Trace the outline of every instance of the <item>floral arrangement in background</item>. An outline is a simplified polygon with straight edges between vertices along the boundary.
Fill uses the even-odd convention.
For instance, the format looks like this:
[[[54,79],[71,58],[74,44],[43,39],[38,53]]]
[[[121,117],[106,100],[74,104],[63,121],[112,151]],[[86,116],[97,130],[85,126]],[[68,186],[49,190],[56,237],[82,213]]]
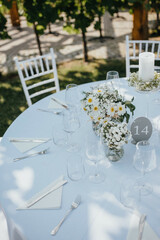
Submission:
[[[159,73],[155,71],[154,74],[154,78],[153,80],[148,82],[142,81],[142,79],[139,79],[139,72],[135,72],[131,73],[129,78],[128,81],[130,86],[134,86],[137,90],[142,91],[151,91],[155,90],[159,87],[160,83],[160,73]]]
[[[93,124],[97,126],[97,134],[102,136],[104,142],[108,147],[113,148],[119,148],[125,143],[127,143],[127,139],[130,134],[129,130],[127,128],[128,123],[130,116],[130,114],[134,114],[135,107],[132,103],[134,99],[133,97],[130,101],[125,100],[124,97],[119,94],[118,91],[109,87],[108,84],[104,83],[99,85],[95,87],[89,92],[84,92],[85,97],[82,99],[82,103],[84,111],[86,111],[93,123]]]

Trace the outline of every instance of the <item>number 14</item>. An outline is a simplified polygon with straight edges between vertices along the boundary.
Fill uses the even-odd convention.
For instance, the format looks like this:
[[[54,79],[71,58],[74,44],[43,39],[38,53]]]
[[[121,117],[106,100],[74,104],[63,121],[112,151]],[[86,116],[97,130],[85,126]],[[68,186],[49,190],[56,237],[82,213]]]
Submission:
[[[145,133],[147,135],[150,132],[148,131],[148,125],[145,126],[141,131],[139,130],[139,126],[138,125],[134,127],[137,130],[135,131],[135,135],[140,135],[140,133]],[[139,132],[141,132],[139,133]]]

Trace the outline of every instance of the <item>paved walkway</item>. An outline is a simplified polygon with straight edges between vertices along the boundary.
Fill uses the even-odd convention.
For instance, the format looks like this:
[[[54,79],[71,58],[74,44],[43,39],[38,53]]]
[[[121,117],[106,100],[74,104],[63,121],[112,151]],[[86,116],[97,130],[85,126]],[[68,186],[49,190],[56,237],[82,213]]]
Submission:
[[[127,34],[131,34],[133,24],[132,19],[132,15],[127,12],[120,12],[119,17],[120,18],[112,17],[107,13],[103,16],[103,34],[105,37],[103,42],[100,42],[99,38],[99,32],[94,30],[93,26],[89,27],[87,35],[88,49],[89,57],[97,59],[98,58],[125,58],[125,37]],[[21,29],[20,31],[12,26],[8,17],[8,30],[10,35],[13,39],[0,40],[0,72],[10,72],[15,70],[15,66],[13,60],[14,56],[18,56],[21,60],[39,54],[35,38],[35,35],[32,28],[27,26],[25,18],[21,16]],[[63,23],[61,22],[53,25],[51,27],[53,34],[47,34],[47,30],[44,35],[40,37],[43,53],[48,52],[49,48],[53,46],[56,56],[56,61],[57,63],[66,61],[77,58],[83,58],[83,51],[81,34],[69,34],[63,30]],[[155,14],[150,14],[149,16],[150,24],[152,24],[155,18]]]
[[[119,14],[121,18],[112,18],[109,14],[105,13],[103,20],[103,33],[105,37],[106,37],[102,43],[98,38],[99,32],[94,30],[93,26],[89,27],[87,35],[89,57],[96,58],[119,58],[125,56],[125,35],[131,33],[132,27],[132,16],[127,12],[123,12]],[[7,72],[12,72],[15,68],[13,58],[17,55],[18,57],[23,59],[35,55],[39,54],[38,51],[34,33],[32,28],[28,27],[24,17],[21,17],[21,32],[17,29],[12,27],[8,17],[8,27],[9,33],[12,39],[0,40],[0,71]],[[69,34],[63,30],[63,23],[58,23],[51,26],[53,32],[58,34],[47,34],[47,33],[40,37],[42,45],[43,52],[48,52],[49,47],[53,47],[55,51],[57,59],[56,58],[57,63],[70,60],[76,58],[83,58],[83,52],[81,34]]]

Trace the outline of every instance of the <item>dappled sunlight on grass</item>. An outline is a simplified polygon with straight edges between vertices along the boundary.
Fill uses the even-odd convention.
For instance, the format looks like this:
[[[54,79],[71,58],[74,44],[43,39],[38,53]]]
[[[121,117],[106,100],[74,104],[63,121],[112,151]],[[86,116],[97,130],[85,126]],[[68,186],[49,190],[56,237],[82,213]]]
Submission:
[[[92,59],[87,63],[85,63],[80,59],[77,60],[75,60],[57,65],[59,82],[60,82],[60,88],[61,90],[65,89],[66,85],[72,83],[81,84],[103,80],[106,78],[106,73],[111,70],[115,70],[119,72],[120,78],[125,76],[125,60],[96,60]],[[21,84],[18,74],[17,72],[4,76],[0,76],[0,110],[1,108],[0,115],[0,136],[4,136],[3,135],[11,123],[28,107]],[[35,101],[42,99],[37,97]],[[48,95],[46,94],[41,96],[44,97]]]

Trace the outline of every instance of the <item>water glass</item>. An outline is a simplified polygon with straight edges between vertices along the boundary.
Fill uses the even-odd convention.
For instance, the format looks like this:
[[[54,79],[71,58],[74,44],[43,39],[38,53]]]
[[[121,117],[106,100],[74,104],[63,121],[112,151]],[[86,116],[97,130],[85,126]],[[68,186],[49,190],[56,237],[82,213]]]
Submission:
[[[136,189],[135,180],[134,178],[128,178],[126,179],[121,182],[120,189],[120,200],[121,202],[124,206],[133,210],[134,208],[134,210],[139,208],[140,206],[139,192],[137,188]]]
[[[86,142],[85,147],[86,155],[89,161],[91,161],[94,165],[94,172],[91,172],[89,176],[89,180],[94,183],[100,183],[104,181],[105,180],[105,176],[103,172],[98,167],[98,163],[105,158],[105,156],[104,147],[102,142],[100,138],[93,133],[95,132],[90,131],[88,133],[87,131]]]
[[[144,141],[139,141],[136,145],[136,152],[134,156],[134,159],[133,164],[136,169],[142,173],[142,175],[143,177],[145,173],[151,171],[156,168],[156,154],[154,145],[152,145],[149,141],[143,140]]]
[[[83,178],[85,172],[84,167],[81,156],[78,154],[70,154],[67,160],[67,173],[69,178],[74,181],[77,181]]]
[[[135,181],[135,184],[139,190],[140,195],[144,195],[144,196],[152,193],[152,187],[150,183],[145,182],[144,176],[146,172],[152,171],[152,170],[156,168],[156,155],[154,145],[147,141],[141,141],[136,144],[136,152],[134,156],[133,164],[136,169],[137,170],[141,172],[141,177]]]
[[[53,125],[52,132],[52,136],[54,144],[58,146],[66,146],[68,142],[68,138],[67,134],[64,130],[63,123],[63,119],[61,117],[57,117],[56,119],[55,117],[56,121],[55,120]]]
[[[66,86],[65,97],[65,101],[68,106],[71,107],[73,106],[78,108],[80,104],[79,93],[78,89],[78,85],[76,84],[70,84]]]
[[[64,110],[63,115],[63,123],[64,131],[67,133],[68,139],[67,149],[66,150],[70,152],[75,152],[79,150],[80,146],[77,136],[79,134],[77,134],[80,127],[80,124],[77,112],[75,107],[71,107],[66,110]]]
[[[119,79],[119,73],[116,71],[111,71],[107,72],[106,76],[106,80],[115,79]]]

